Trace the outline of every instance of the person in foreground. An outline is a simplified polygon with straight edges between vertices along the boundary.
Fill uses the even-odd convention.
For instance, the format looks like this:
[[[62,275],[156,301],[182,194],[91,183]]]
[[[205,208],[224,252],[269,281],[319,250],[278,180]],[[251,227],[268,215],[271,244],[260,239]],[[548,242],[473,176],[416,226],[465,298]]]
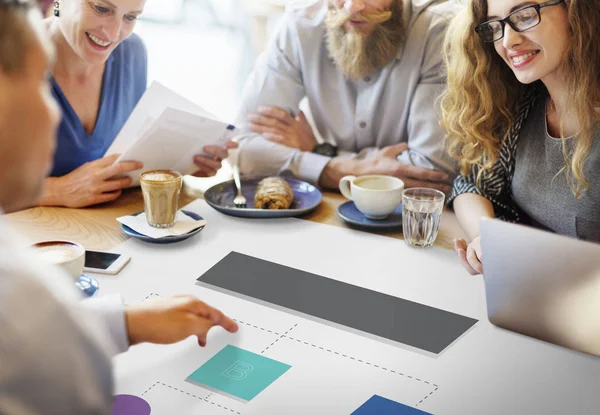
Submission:
[[[600,171],[600,43],[589,40],[600,37],[600,8],[596,3],[585,0],[559,0],[523,2],[519,0],[470,0],[467,6],[451,25],[447,39],[448,89],[443,98],[443,122],[449,137],[449,153],[459,161],[462,174],[456,179],[450,201],[471,242],[456,240],[456,249],[464,265],[471,274],[482,273],[482,254],[479,233],[479,219],[498,217],[574,237],[600,242]]]
[[[240,145],[240,171],[247,176],[269,175],[288,172],[301,179],[328,188],[337,188],[340,179],[346,175],[386,174],[402,178],[407,187],[426,186],[450,192],[451,181],[456,171],[455,162],[446,154],[443,143],[445,135],[440,126],[436,100],[445,87],[445,74],[442,63],[442,43],[445,29],[457,6],[454,1],[368,0],[321,0],[308,7],[287,11],[273,40],[246,83],[237,122],[242,131]],[[298,111],[300,102],[306,96],[318,131],[327,142],[319,145],[303,113]]]
[[[0,414],[7,415],[59,414],[63,415],[110,414],[113,389],[110,356],[138,343],[149,342],[164,344],[177,342],[193,335],[197,336],[200,346],[206,345],[208,331],[216,325],[232,333],[237,330],[237,324],[219,311],[188,295],[176,296],[124,308],[119,298],[109,296],[82,303],[72,282],[58,270],[37,262],[31,249],[18,248],[25,245],[9,228],[0,215]],[[44,179],[51,166],[59,117],[58,108],[51,95],[48,75],[53,49],[43,31],[40,12],[32,6],[34,0],[0,0],[0,136],[0,213],[18,209],[34,201],[43,189]]]
[[[54,2],[54,14],[46,20],[47,35],[54,44],[56,51],[56,62],[52,70],[51,82],[53,94],[60,106],[63,116],[58,132],[58,143],[50,176],[46,182],[45,190],[38,204],[74,207],[82,207],[114,200],[132,183],[130,178],[119,178],[120,175],[142,169],[142,163],[130,161],[114,164],[119,155],[104,156],[145,91],[147,84],[147,53],[142,40],[133,33],[137,18],[143,11],[146,0],[58,0]],[[208,146],[204,150],[208,156],[193,156],[198,169],[197,176],[211,176],[220,168],[222,159],[227,157],[227,148]]]

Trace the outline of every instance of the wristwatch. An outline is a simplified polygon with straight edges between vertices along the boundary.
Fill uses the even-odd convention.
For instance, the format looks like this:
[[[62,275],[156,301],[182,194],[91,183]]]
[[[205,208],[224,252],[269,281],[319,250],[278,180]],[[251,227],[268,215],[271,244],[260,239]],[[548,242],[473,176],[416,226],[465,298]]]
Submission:
[[[318,154],[329,157],[335,157],[337,156],[338,148],[335,146],[329,143],[325,142],[326,143],[321,143],[316,145],[313,149],[312,152]]]

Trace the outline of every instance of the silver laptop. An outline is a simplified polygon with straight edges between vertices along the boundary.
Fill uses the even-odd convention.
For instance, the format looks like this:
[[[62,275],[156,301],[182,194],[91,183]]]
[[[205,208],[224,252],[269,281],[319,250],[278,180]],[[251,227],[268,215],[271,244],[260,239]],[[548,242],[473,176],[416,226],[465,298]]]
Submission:
[[[483,254],[483,265],[489,322],[497,326],[589,354],[600,356],[600,245],[496,220],[481,220],[481,238]]]

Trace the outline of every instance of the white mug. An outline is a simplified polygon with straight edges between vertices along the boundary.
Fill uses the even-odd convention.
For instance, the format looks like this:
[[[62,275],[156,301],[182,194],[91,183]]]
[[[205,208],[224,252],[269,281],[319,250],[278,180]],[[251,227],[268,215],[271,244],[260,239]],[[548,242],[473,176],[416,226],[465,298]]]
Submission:
[[[358,210],[364,214],[368,219],[380,220],[384,219],[392,213],[402,201],[402,193],[404,189],[404,182],[396,177],[380,175],[357,176],[347,176],[341,179],[339,185],[340,190],[343,195],[354,202]]]
[[[48,241],[37,243],[33,245],[37,252],[41,260],[47,263],[59,266],[75,281],[79,278],[83,271],[85,263],[85,248],[81,245],[77,243],[69,241]]]

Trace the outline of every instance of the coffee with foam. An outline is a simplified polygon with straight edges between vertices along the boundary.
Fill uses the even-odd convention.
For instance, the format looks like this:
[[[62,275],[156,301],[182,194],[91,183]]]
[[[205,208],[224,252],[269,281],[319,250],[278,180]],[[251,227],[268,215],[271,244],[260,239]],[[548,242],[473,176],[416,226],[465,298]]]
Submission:
[[[142,175],[143,179],[147,181],[154,182],[164,182],[173,180],[177,180],[177,176],[167,172],[149,172]]]
[[[76,243],[67,241],[48,241],[38,243],[32,246],[37,250],[40,259],[47,263],[57,265],[61,267],[75,279],[78,278],[83,271],[85,260],[85,249],[80,245]]]
[[[169,170],[151,170],[140,174],[140,180],[142,192],[144,200],[144,208],[148,224],[153,227],[160,228],[166,228],[174,225],[178,209],[180,192],[182,187],[182,176],[178,172]]]
[[[51,244],[43,246],[38,248],[40,254],[40,258],[45,261],[56,264],[61,264],[77,258],[81,253],[77,247],[73,245],[67,244],[62,244]]]

